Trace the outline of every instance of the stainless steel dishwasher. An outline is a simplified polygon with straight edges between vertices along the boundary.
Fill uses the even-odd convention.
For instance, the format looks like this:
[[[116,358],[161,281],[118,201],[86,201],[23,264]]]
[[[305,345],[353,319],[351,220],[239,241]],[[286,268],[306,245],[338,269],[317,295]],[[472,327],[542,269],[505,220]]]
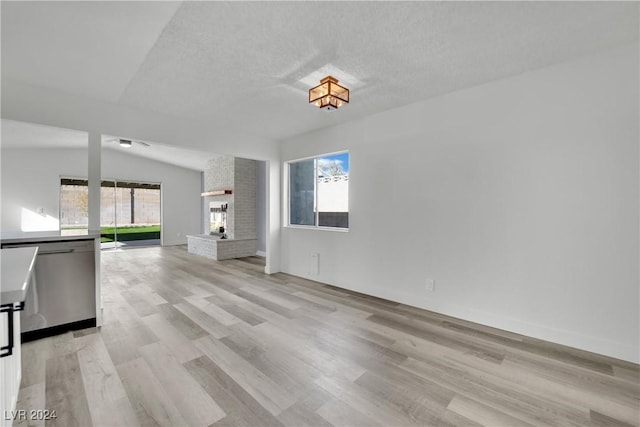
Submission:
[[[71,241],[37,242],[10,244],[3,244],[2,247],[39,247],[35,265],[35,286],[30,286],[31,292],[27,292],[24,309],[21,313],[22,336],[23,342],[64,332],[70,330],[95,326],[96,316],[95,253],[94,240],[75,240]]]

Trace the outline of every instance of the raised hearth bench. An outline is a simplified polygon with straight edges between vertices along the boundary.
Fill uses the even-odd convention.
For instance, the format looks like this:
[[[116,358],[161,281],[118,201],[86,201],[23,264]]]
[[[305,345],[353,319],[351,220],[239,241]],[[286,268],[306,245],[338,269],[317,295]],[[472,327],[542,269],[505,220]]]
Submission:
[[[252,256],[256,255],[257,249],[257,239],[222,239],[218,236],[214,236],[202,234],[200,235],[187,235],[188,252],[216,260],[222,260]]]

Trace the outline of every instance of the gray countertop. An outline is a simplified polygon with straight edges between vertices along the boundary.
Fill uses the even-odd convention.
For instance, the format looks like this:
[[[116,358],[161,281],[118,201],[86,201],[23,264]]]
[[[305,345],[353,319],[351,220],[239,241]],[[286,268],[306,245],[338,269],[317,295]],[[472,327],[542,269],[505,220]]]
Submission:
[[[25,300],[28,285],[34,268],[38,247],[24,247],[22,248],[12,248],[0,250],[1,273],[0,274],[0,305],[20,303]]]
[[[63,235],[58,231],[43,231],[39,232],[4,232],[0,233],[0,244],[22,243],[67,241],[80,240],[85,240],[99,238],[99,233],[92,233],[80,235]]]

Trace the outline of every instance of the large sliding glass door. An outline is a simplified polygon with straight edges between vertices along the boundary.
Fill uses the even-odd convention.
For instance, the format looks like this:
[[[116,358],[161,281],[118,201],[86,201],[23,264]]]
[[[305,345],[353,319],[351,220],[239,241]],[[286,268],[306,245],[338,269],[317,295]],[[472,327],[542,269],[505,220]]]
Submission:
[[[117,223],[116,223],[118,215],[117,210],[116,188],[114,184],[110,182],[103,181],[101,184],[101,197],[100,204],[101,208],[100,217],[101,245],[101,249],[117,249]]]
[[[101,184],[101,240],[103,249],[114,249],[141,246],[160,245],[161,231],[161,197],[160,184],[112,180],[104,180]],[[87,212],[85,200],[89,198],[87,180],[73,179],[61,179],[60,212],[62,234],[71,234],[86,233],[87,227]]]

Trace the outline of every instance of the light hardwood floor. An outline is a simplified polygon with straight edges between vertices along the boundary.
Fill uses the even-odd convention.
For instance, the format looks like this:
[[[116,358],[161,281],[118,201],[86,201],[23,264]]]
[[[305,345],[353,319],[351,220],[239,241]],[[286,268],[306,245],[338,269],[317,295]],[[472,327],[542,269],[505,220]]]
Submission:
[[[56,420],[25,420],[15,425],[98,426],[332,426],[489,425],[638,426],[640,422],[640,367],[633,364],[505,332],[283,274],[265,275],[260,257],[216,262],[187,253],[184,247],[136,249],[102,254],[104,326],[61,335],[23,345],[23,377],[18,409],[56,410]]]

